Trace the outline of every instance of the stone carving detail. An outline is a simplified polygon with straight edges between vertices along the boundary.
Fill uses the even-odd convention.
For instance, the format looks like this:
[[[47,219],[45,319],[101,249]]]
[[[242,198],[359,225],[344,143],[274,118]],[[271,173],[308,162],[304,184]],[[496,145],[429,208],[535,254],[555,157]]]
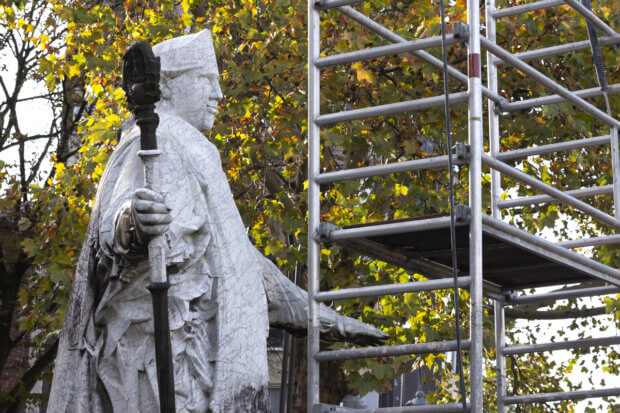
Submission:
[[[105,169],[95,200],[62,330],[48,410],[52,412],[151,412],[159,410],[154,347],[151,297],[146,287],[150,280],[144,239],[159,234],[163,236],[169,282],[169,320],[174,368],[176,409],[181,412],[269,411],[266,337],[270,324],[298,334],[305,333],[307,322],[307,293],[291,283],[278,268],[252,246],[234,202],[216,147],[200,132],[212,128],[218,102],[222,97],[216,60],[210,33],[204,31],[163,42],[152,49],[161,60],[161,100],[157,105],[160,122],[157,132],[160,180],[156,193],[144,189],[142,163],[137,153],[140,148],[140,131],[131,117],[122,127],[120,140]],[[380,331],[322,306],[320,310],[322,336],[325,340],[378,344],[387,336]]]

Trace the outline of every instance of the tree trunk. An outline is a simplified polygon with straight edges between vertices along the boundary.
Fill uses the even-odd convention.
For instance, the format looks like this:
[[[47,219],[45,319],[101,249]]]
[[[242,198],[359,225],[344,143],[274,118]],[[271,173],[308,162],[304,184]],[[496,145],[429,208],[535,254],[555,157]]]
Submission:
[[[329,404],[338,405],[348,393],[348,389],[345,380],[343,362],[339,361],[331,361],[329,362],[321,362],[320,367],[320,402]],[[296,338],[295,372],[293,390],[294,396],[292,412],[307,412],[307,338]],[[321,343],[321,350],[327,350],[328,344]]]

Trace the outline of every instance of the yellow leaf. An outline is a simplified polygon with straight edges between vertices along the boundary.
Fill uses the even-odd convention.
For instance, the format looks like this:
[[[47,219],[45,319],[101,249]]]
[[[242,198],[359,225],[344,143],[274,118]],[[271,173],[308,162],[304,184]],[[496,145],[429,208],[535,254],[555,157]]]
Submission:
[[[64,172],[66,169],[65,165],[62,163],[55,163],[55,167],[56,175],[59,179],[60,178],[64,175]]]
[[[121,88],[117,88],[113,93],[114,98],[118,100],[119,100],[123,99],[125,95],[123,90]]]
[[[192,25],[192,15],[186,13],[182,15],[182,21],[183,25],[187,27]]]
[[[80,69],[81,68],[77,65],[69,65],[69,77],[79,76],[81,72]]]
[[[42,50],[44,50],[48,43],[50,39],[48,35],[42,34],[39,38],[39,43]]]
[[[92,90],[94,94],[98,94],[102,92],[103,92],[103,87],[99,84],[95,84],[97,85],[92,86]]]
[[[105,120],[106,120],[107,123],[116,123],[120,121],[120,117],[117,115],[113,113],[113,114],[108,115]]]
[[[370,71],[366,69],[363,69],[362,64],[359,62],[356,63],[351,66],[356,70],[356,76],[358,81],[361,82],[366,81],[369,83],[374,83],[374,77]]]

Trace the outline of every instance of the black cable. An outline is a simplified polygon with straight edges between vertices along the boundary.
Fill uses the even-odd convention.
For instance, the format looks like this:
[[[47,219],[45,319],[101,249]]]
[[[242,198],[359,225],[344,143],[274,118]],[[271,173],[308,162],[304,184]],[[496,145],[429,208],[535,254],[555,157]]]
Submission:
[[[598,82],[604,97],[607,112],[611,117],[611,110],[607,91],[608,87],[603,58],[600,47],[597,34],[594,25],[587,19],[585,19],[589,39],[592,53],[593,60],[597,74]],[[590,0],[581,0],[581,2],[588,10],[592,11],[591,2]]]
[[[467,412],[467,405],[463,372],[462,346],[461,339],[459,305],[460,307],[458,280],[458,272],[456,248],[456,226],[454,186],[453,177],[454,173],[453,168],[452,146],[450,116],[447,51],[445,13],[443,0],[440,0],[441,33],[442,41],[443,74],[444,86],[445,111],[449,166],[449,194],[450,216],[450,233],[451,245],[452,265],[454,285],[454,300],[457,348],[457,366],[459,377],[459,383],[463,412]]]

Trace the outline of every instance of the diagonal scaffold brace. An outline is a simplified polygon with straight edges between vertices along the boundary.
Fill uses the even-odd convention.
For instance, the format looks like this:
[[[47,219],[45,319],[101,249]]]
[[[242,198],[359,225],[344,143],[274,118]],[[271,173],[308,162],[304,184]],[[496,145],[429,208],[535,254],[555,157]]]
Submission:
[[[155,104],[160,98],[159,80],[160,76],[160,59],[154,56],[151,46],[146,40],[132,44],[123,57],[123,90],[125,91],[129,108],[132,112],[140,129],[140,150],[138,154],[142,160],[144,171],[144,186],[157,192],[160,183],[157,161],[161,151],[157,148],[156,131],[160,119],[155,112]],[[167,277],[163,240],[162,236],[156,236],[148,243],[148,256],[150,271],[150,282],[148,288],[152,296],[157,378],[159,393],[160,409],[162,413],[175,413],[175,398],[174,375],[168,315],[168,295],[169,283]]]

